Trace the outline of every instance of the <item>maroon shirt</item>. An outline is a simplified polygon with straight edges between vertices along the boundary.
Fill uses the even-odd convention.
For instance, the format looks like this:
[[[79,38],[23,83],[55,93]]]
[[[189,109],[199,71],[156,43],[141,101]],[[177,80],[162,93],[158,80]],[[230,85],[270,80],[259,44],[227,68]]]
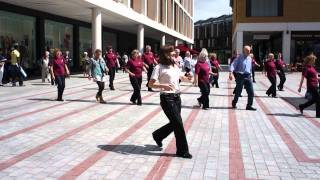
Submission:
[[[130,59],[127,63],[126,68],[131,72],[136,75],[134,76],[139,78],[142,77],[142,73],[144,65],[143,64],[143,63],[140,58],[136,58],[138,59]]]
[[[274,61],[272,60],[267,60],[265,63],[265,69],[267,73],[267,76],[270,77],[276,77],[276,65]]]
[[[214,73],[218,73],[219,71],[219,60],[217,59],[212,59],[211,58],[210,63],[212,67],[212,72]]]
[[[54,58],[51,62],[50,60],[49,66],[52,66],[54,75],[57,76],[64,76],[66,75],[66,71],[65,68],[66,62],[64,58],[62,57],[58,58]]]
[[[195,74],[199,75],[198,76],[198,78],[199,82],[204,83],[209,83],[209,76],[210,68],[207,62],[198,61],[195,67]]]
[[[143,62],[147,64],[148,65],[153,65],[154,63],[154,58],[155,60],[153,53],[151,52],[147,52],[143,54],[142,57]]]
[[[278,59],[276,62],[276,66],[277,70],[279,70],[284,71],[285,67],[285,64],[283,60],[282,59]]]
[[[309,65],[306,65],[303,70],[302,74],[307,80],[307,88],[310,87],[318,87],[318,73],[313,66]]]
[[[105,56],[105,60],[108,68],[113,68],[117,67],[117,56],[113,53],[106,53]]]

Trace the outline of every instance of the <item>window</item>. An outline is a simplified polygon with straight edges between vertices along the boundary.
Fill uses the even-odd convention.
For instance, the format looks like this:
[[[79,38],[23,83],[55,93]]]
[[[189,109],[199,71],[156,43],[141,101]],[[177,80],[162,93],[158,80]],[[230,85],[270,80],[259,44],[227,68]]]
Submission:
[[[282,16],[283,14],[283,0],[247,0],[246,3],[246,13],[248,17],[263,17]]]

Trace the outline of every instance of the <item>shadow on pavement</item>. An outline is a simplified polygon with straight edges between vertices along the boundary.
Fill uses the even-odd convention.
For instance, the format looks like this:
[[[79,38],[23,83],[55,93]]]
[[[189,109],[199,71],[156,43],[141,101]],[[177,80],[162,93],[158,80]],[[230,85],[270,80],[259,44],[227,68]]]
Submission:
[[[294,114],[280,113],[276,113],[272,114],[266,114],[269,116],[276,116],[291,117],[302,117],[302,115],[300,114]]]
[[[154,151],[160,151],[163,149],[159,147],[154,145],[146,145],[142,146],[132,145],[99,145],[98,148],[105,151],[113,152],[125,155],[135,154],[139,155],[156,156],[160,156],[173,157],[177,156],[175,154],[163,153],[157,153]]]

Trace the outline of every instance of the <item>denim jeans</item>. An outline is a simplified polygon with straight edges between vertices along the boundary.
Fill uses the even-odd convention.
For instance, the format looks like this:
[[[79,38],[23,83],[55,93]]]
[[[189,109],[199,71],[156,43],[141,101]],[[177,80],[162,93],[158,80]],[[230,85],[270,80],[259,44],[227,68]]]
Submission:
[[[153,133],[156,139],[161,140],[165,139],[168,135],[174,132],[176,140],[177,153],[184,153],[189,152],[188,145],[181,115],[181,102],[180,95],[178,94],[161,94],[160,97],[161,102],[161,106],[164,112],[168,118],[169,119],[169,123],[160,128]]]
[[[254,93],[252,80],[251,79],[251,75],[249,74],[239,74],[239,72],[236,76],[236,81],[235,94],[233,102],[236,104],[237,103],[240,96],[242,92],[243,86],[244,86],[247,92],[248,96],[247,107],[251,107],[253,104]]]

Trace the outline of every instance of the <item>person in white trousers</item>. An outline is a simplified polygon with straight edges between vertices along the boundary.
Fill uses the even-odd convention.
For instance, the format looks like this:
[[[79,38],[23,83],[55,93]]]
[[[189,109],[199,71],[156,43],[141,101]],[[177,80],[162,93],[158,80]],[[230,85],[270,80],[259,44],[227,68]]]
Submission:
[[[46,79],[50,84],[51,80],[51,77],[49,71],[49,54],[51,54],[47,51],[46,50],[44,56],[41,60],[42,77],[42,82],[44,83]]]
[[[0,86],[3,86],[2,81],[4,73],[4,66],[6,60],[8,60],[4,57],[0,55]]]

